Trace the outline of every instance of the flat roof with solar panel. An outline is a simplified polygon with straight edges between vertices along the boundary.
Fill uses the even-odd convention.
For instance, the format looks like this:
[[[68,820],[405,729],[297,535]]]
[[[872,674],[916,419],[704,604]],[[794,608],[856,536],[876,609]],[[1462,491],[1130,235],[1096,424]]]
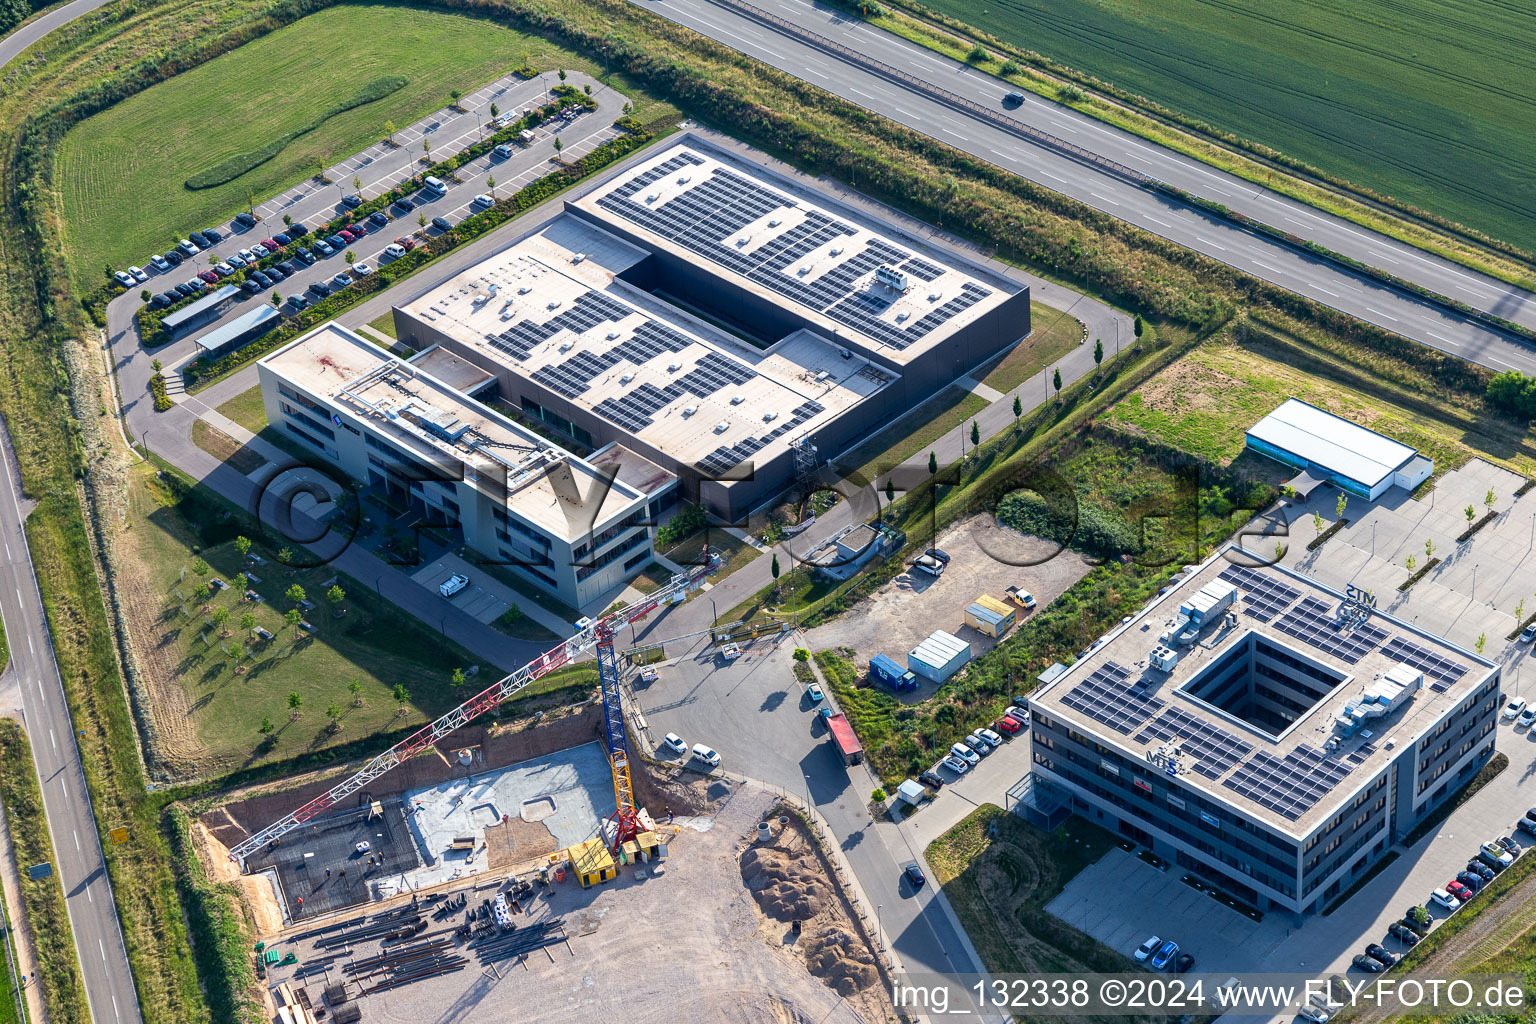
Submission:
[[[1498,672],[1494,663],[1376,609],[1363,590],[1340,594],[1295,571],[1271,565],[1238,548],[1228,548],[1186,574],[1179,583],[1093,647],[1092,651],[1030,698],[1031,709],[1137,761],[1176,762],[1179,781],[1222,805],[1299,839],[1319,827],[1406,751],[1411,751]]]
[[[666,251],[699,266],[736,287],[794,311],[816,329],[896,365],[903,365],[1003,305],[1019,288],[981,268],[933,252],[924,241],[883,223],[876,231],[859,212],[698,138],[687,137],[569,204],[596,221],[613,225],[649,248]]]

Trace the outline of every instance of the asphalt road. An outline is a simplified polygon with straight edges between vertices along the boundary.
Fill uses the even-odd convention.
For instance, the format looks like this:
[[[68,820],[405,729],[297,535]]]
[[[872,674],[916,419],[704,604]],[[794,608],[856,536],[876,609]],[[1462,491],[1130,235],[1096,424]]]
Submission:
[[[0,41],[0,68],[8,63],[29,46],[53,31],[84,15],[105,5],[108,0],[75,0],[71,3],[55,9],[12,32]]]
[[[5,558],[0,563],[0,609],[21,694],[25,727],[31,743],[56,860],[53,866],[63,890],[91,1015],[96,1022],[138,1021],[139,1008],[70,716],[23,527],[19,480],[8,435],[0,430],[0,455],[4,461],[4,495],[0,499],[0,544]]]
[[[1424,301],[1156,195],[1111,174],[997,127],[899,82],[881,76],[710,0],[636,0],[637,4],[864,107],[996,165],[1265,280],[1435,348],[1495,368],[1536,372],[1536,347],[1442,311]],[[758,6],[947,90],[957,92],[1075,144],[1392,273],[1515,322],[1536,328],[1536,296],[1392,241],[1033,96],[1015,110],[1004,111],[1001,100],[1009,85],[835,11],[800,0],[756,0]]]

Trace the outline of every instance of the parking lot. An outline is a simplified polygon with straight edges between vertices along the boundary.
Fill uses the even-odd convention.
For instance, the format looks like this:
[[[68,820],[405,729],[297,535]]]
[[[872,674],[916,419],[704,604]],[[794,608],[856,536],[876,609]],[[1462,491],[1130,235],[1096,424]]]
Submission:
[[[311,266],[295,259],[296,273],[251,294],[242,293],[223,316],[156,353],[163,363],[178,365],[196,354],[195,340],[236,315],[269,301],[274,291],[286,298],[302,294],[311,301],[319,297],[308,289],[318,282],[343,288],[358,275],[357,265],[375,269],[391,260],[385,251],[399,237],[431,238],[443,230],[432,222],[441,217],[451,227],[479,210],[476,195],[507,196],[554,169],[555,141],[560,140],[560,159],[574,160],[621,133],[612,124],[621,114],[625,96],[577,72],[567,72],[567,84],[580,88],[590,84],[597,109],[565,119],[557,119],[534,130],[531,145],[513,147],[509,155],[486,154],[459,167],[441,197],[424,190],[415,194],[413,211],[391,207],[385,211],[386,224],[368,223],[365,236],[325,257],[313,248],[313,234],[287,251],[309,247],[318,257]],[[235,222],[217,227],[223,239],[164,270],[157,270],[147,254],[140,266],[149,280],[131,284],[122,300],[137,305],[141,288],[158,294],[192,281],[231,256],[283,231],[285,216],[314,228],[347,212],[343,198],[353,193],[367,200],[426,170],[422,140],[431,139],[433,159],[441,159],[477,142],[490,132],[490,104],[495,103],[502,115],[517,115],[546,101],[549,87],[559,81],[552,74],[525,81],[510,75],[460,100],[470,114],[444,109],[396,133],[397,147],[381,142],[327,170],[328,185],[312,178],[256,207],[257,223],[248,229]],[[167,226],[167,237],[188,238],[193,226]],[[355,253],[356,265],[347,265],[345,252]]]

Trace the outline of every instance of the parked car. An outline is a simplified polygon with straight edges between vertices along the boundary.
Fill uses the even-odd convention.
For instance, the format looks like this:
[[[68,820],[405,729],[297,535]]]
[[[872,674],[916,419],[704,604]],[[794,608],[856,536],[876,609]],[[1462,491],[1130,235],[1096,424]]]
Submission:
[[[1519,635],[1518,639],[1520,643],[1531,643],[1533,639],[1536,639],[1536,622],[1532,622],[1523,629]]]
[[[809,699],[812,704],[819,704],[824,698],[824,694],[818,683],[812,683],[807,688],[806,693]]]
[[[1161,946],[1162,942],[1161,938],[1157,935],[1153,935],[1146,940],[1133,954],[1134,959],[1139,962],[1144,962]]]
[[[401,197],[395,201],[394,206],[398,209],[404,212],[409,212],[414,210],[416,206],[415,202],[408,197]]]
[[[1022,730],[1022,726],[1014,719],[1004,716],[992,722],[994,728],[1009,736],[1013,736],[1018,734]]]
[[[411,251],[415,248],[417,243],[415,239],[408,235],[399,237],[394,240],[394,244],[398,245],[407,251]]]
[[[270,255],[270,251],[266,245],[259,243],[251,246],[251,251],[256,258],[260,259]]]
[[[296,294],[288,297],[287,304],[290,305],[295,313],[301,311],[310,305],[310,301],[301,294]]]
[[[977,754],[981,756],[987,756],[992,750],[991,745],[983,739],[973,734],[962,737],[962,743]]]
[[[383,249],[383,255],[391,259],[398,259],[406,255],[406,250],[397,243],[392,243]]]
[[[1515,839],[1509,836],[1504,836],[1497,839],[1497,843],[1507,852],[1513,857],[1517,857],[1524,851]]]
[[[687,754],[689,749],[685,741],[676,734],[669,732],[664,737],[662,742],[663,746],[669,749],[676,754],[681,755]]]
[[[1389,933],[1401,941],[1410,946],[1417,944],[1422,939],[1418,933],[1401,922],[1393,922],[1388,929]]]
[[[692,758],[706,764],[712,768],[719,766],[721,760],[719,754],[711,748],[703,744],[695,744],[692,749]]]
[[[211,242],[216,243],[222,241],[223,237],[222,233],[217,228],[204,228],[201,233]]]
[[[207,248],[210,243],[210,241],[205,234],[199,231],[194,231],[189,234],[188,238],[200,248]]]
[[[248,280],[254,282],[262,287],[271,287],[275,282],[262,271],[251,271],[248,276]]]
[[[1460,901],[1464,903],[1469,900],[1472,894],[1471,890],[1460,882],[1453,879],[1445,884],[1445,888],[1449,893]]]
[[[950,749],[951,754],[960,758],[968,765],[975,765],[980,763],[980,755],[968,746],[962,743],[953,743]]]
[[[187,282],[179,283],[174,286],[176,292],[182,296],[187,297],[196,294],[196,290],[191,287]]]
[[[310,284],[308,288],[309,291],[323,298],[330,294],[330,288],[325,282],[317,281]]]
[[[194,294],[200,293],[206,290],[208,286],[200,279],[195,277],[186,282],[192,289]]]
[[[351,239],[346,238],[342,233],[339,232],[327,237],[325,241],[332,247],[337,250],[344,249]]]
[[[297,250],[296,256],[306,264],[311,265],[316,262],[317,257],[309,248],[304,247]]]
[[[1475,857],[1467,863],[1466,870],[1470,871],[1476,874],[1485,881],[1490,881],[1496,876],[1492,870]]]
[[[165,272],[171,269],[171,264],[162,254],[154,254],[148,259],[152,266],[158,271]]]
[[[494,201],[491,196],[484,194],[477,194],[472,201],[472,205],[483,207],[488,207],[494,205]]]
[[[252,250],[247,248],[243,248],[238,251],[237,256],[247,264],[256,262],[258,258]]]
[[[1536,722],[1536,707],[1528,707],[1518,716],[1516,723],[1516,727],[1529,727]]]
[[[369,215],[369,221],[373,224],[381,227],[387,225],[389,221],[388,216],[382,211],[376,211]]]
[[[179,251],[173,249],[167,251],[163,254],[163,258],[174,267],[181,265],[185,258]]]
[[[262,290],[262,286],[255,281],[248,279],[241,283],[240,288],[249,296],[253,296]]]
[[[1474,894],[1480,890],[1486,883],[1479,875],[1465,870],[1457,874],[1456,880],[1465,886]]]
[[[234,274],[236,268],[227,262],[222,262],[215,265],[212,269],[223,278]]]
[[[274,282],[278,282],[285,279],[289,275],[282,269],[280,265],[273,265],[264,269],[264,273]]]
[[[351,284],[352,279],[346,272],[336,274],[330,281],[334,289],[338,289],[343,288]]]
[[[1516,824],[1516,828],[1520,831],[1532,836],[1536,836],[1536,821],[1526,818],[1522,818]]]
[[[125,288],[131,288],[135,282],[132,276],[124,271],[118,271],[113,274],[114,280],[120,285]]]
[[[951,556],[941,549],[935,547],[926,550],[925,554],[935,559],[946,566],[951,562]]]
[[[1298,1012],[1303,1018],[1316,1024],[1325,1024],[1331,1017],[1327,1010],[1321,1007],[1310,1004],[1306,1004],[1301,1007]]]
[[[155,309],[163,308],[171,303],[164,293],[153,295],[149,304],[150,308]]]
[[[962,775],[969,771],[970,763],[954,754],[949,754],[942,759],[941,763],[956,773]]]
[[[1152,968],[1160,970],[1166,968],[1178,952],[1179,948],[1178,944],[1172,940],[1166,940],[1152,956],[1150,962]]]
[[[462,574],[453,574],[439,586],[440,595],[444,597],[451,597],[466,588],[469,583],[468,577]]]
[[[1029,711],[1024,707],[1017,704],[1012,704],[1005,710],[1004,715],[1018,721],[1021,725],[1026,726],[1029,724]]]
[[[353,265],[353,272],[359,277],[366,277],[373,273],[373,268],[366,262],[360,261]]]
[[[243,212],[234,217],[234,223],[248,228],[256,223],[256,219],[252,213],[247,212]]]
[[[499,159],[505,159],[510,158],[514,151],[514,146],[504,143],[495,147],[493,151],[494,156]]]
[[[350,228],[344,228],[336,233],[342,241],[348,244],[355,242],[360,236],[355,235]]]
[[[944,783],[943,778],[931,769],[918,774],[917,781],[930,788],[935,790],[943,788]]]
[[[919,865],[914,860],[903,867],[903,876],[910,884],[914,890],[923,888],[926,883],[926,878]]]
[[[142,283],[148,281],[149,276],[141,267],[133,266],[128,269],[129,274],[135,282]]]
[[[364,200],[359,194],[346,194],[341,201],[341,205],[348,209],[352,209],[362,205]]]
[[[1183,953],[1176,960],[1173,967],[1174,974],[1182,974],[1187,973],[1193,969],[1195,964],[1195,959],[1192,954],[1187,953]]]
[[[1485,861],[1490,857],[1497,861],[1498,865],[1495,869],[1496,871],[1513,863],[1513,856],[1496,840],[1491,840],[1482,844],[1480,850],[1485,856]]]
[[[1461,905],[1461,901],[1447,891],[1442,889],[1438,889],[1431,891],[1430,900],[1435,903],[1448,910],[1457,910]]]
[[[1527,706],[1527,701],[1522,698],[1514,698],[1507,703],[1502,714],[1502,718],[1506,721],[1513,721]]]
[[[167,304],[174,304],[182,300],[184,296],[173,289],[161,293],[159,297],[165,299]]]
[[[452,225],[444,216],[437,216],[432,218],[431,225],[444,233],[452,229]]]
[[[982,727],[974,731],[994,747],[1001,746],[1003,742],[1003,737],[996,732],[988,728]]]
[[[285,232],[291,241],[299,240],[309,233],[309,229],[301,222],[295,221],[287,226]]]
[[[920,571],[936,577],[942,575],[944,564],[928,555],[919,555],[912,563],[913,570]]]
[[[1380,945],[1375,943],[1370,943],[1366,948],[1366,954],[1386,966],[1390,966],[1396,963],[1398,957]]]
[[[312,245],[312,250],[322,258],[328,257],[334,254],[335,250],[327,241],[317,239]]]
[[[367,222],[361,221],[348,226],[355,238],[365,238],[369,231],[369,226]]]
[[[273,236],[273,240],[277,243],[279,247],[285,247],[293,240],[285,233],[280,233]]]
[[[1384,966],[1378,961],[1364,954],[1358,954],[1353,958],[1352,965],[1368,973],[1379,973],[1384,970]]]
[[[210,284],[216,283],[220,276],[212,270],[206,270],[197,275],[200,279]]]

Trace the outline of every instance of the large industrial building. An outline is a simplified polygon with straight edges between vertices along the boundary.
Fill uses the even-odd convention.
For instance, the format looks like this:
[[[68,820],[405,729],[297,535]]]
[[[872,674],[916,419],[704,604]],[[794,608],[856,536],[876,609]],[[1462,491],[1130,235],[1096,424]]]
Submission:
[[[1378,611],[1366,593],[1337,594],[1306,577],[1229,548],[1223,549],[1031,697],[1033,770],[1022,790],[1027,815],[1059,816],[1074,811],[1150,848],[1252,904],[1312,913],[1327,906],[1430,812],[1468,781],[1492,754],[1500,696],[1498,665]]]
[[[257,362],[268,422],[338,468],[351,479],[378,489],[402,506],[426,510],[443,523],[461,528],[466,545],[572,607],[583,608],[608,593],[651,561],[655,515],[676,486],[676,477],[616,443],[582,459],[473,399],[493,382],[489,374],[440,349],[430,349],[408,361],[393,357],[334,322],[318,328]]]
[[[563,214],[394,313],[399,341],[418,349],[439,345],[493,374],[500,397],[581,445],[622,444],[679,477],[688,496],[734,521],[781,492],[793,479],[875,431],[1029,333],[1029,292],[982,267],[928,252],[926,243],[883,225],[875,228],[853,209],[693,136],[686,136],[658,154],[622,169],[565,207]]]
[[[1295,398],[1288,399],[1246,432],[1247,448],[1302,472],[1288,484],[1304,498],[1319,484],[1330,483],[1373,502],[1395,485],[1410,491],[1429,478],[1433,471],[1433,462],[1413,448]]]

